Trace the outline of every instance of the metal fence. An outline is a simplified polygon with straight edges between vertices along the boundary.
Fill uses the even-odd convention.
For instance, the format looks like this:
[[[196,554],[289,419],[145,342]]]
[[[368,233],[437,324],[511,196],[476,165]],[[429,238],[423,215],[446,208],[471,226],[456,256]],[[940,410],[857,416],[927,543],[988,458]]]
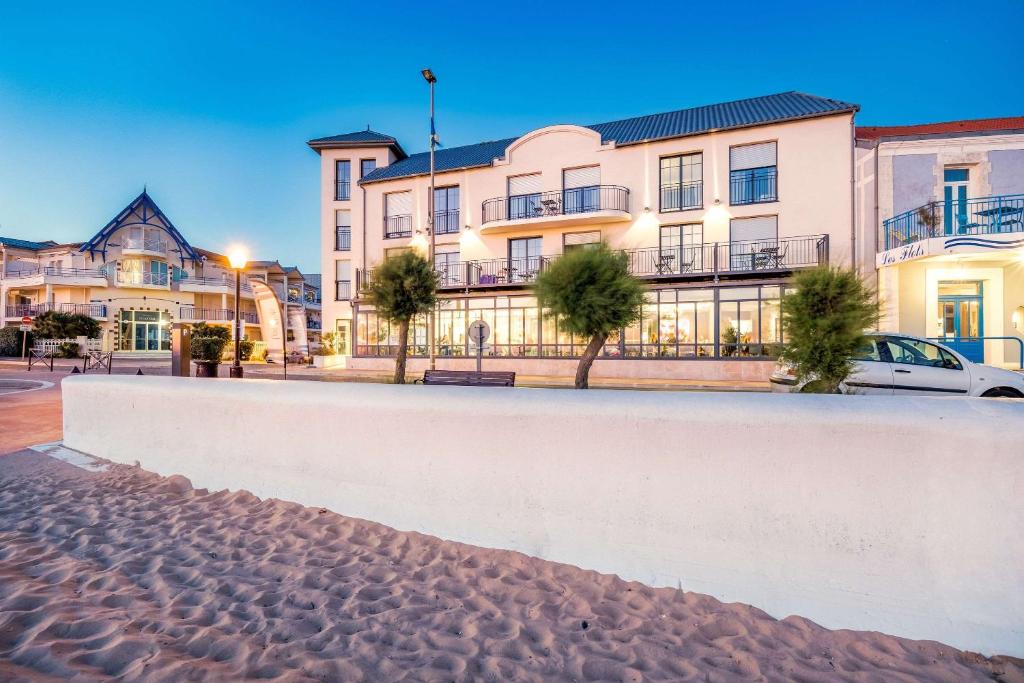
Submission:
[[[482,203],[482,222],[486,223],[499,220],[518,220],[587,213],[605,210],[611,210],[625,212],[629,212],[629,189],[621,186],[601,185],[521,195],[491,198]]]
[[[394,238],[409,237],[412,233],[412,215],[396,215],[394,216],[386,216],[384,219],[384,238],[389,239]]]
[[[1024,231],[1024,194],[1012,194],[962,200],[935,201],[897,215],[883,222],[884,249],[891,249],[934,237],[961,235],[982,235]]]

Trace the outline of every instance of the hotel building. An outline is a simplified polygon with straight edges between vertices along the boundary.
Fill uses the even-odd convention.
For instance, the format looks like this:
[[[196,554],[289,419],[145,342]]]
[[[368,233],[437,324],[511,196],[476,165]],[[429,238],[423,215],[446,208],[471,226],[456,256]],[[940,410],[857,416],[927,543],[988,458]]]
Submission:
[[[144,191],[98,232],[83,243],[61,244],[0,237],[0,296],[3,302],[3,325],[18,325],[23,317],[33,317],[50,310],[87,314],[101,323],[100,348],[121,354],[166,355],[170,352],[170,324],[180,322],[233,325],[235,305],[235,275],[224,255],[193,246]],[[280,327],[284,328],[289,350],[303,352],[320,338],[320,292],[294,267],[282,267],[277,261],[254,261],[246,266],[241,287],[240,308],[244,335],[255,341],[279,340],[267,349],[273,356],[281,346]]]
[[[480,318],[492,327],[485,367],[538,375],[570,375],[587,340],[572,337],[539,309],[529,287],[539,273],[563,253],[603,241],[628,255],[630,269],[649,287],[641,321],[613,335],[593,369],[593,376],[765,379],[782,337],[780,297],[795,271],[830,263],[871,267],[875,244],[858,241],[854,208],[854,104],[796,92],[792,92],[591,125],[550,125],[513,138],[436,150],[434,203],[435,263],[441,296],[434,339],[438,368],[470,369],[474,361],[466,326]],[[337,331],[348,368],[390,369],[397,335],[359,294],[379,263],[404,249],[428,250],[429,153],[407,154],[395,138],[368,130],[311,140],[308,144],[321,156],[322,272],[335,274],[324,293],[325,325]],[[411,328],[411,371],[424,370],[428,351],[425,319]]]
[[[879,296],[882,306],[881,329],[938,339],[975,361],[1020,368],[1024,322],[1024,117],[902,126],[857,128],[857,191],[861,229],[875,244]]]

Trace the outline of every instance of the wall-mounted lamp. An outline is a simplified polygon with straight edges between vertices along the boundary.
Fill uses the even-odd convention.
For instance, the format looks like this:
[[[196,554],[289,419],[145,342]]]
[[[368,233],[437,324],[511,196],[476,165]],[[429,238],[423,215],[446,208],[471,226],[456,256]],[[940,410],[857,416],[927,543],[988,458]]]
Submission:
[[[717,198],[714,201],[714,205],[718,206],[719,205],[721,204],[721,200]]]
[[[650,207],[646,206],[643,208],[644,213],[650,213],[651,211]]]
[[[472,230],[472,226],[470,224],[466,224],[464,227],[464,229],[466,232],[470,232]]]

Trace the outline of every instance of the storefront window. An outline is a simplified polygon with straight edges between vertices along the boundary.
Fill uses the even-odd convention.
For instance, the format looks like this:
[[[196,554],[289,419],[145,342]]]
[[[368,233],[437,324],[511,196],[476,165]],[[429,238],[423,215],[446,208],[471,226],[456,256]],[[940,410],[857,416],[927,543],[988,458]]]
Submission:
[[[640,320],[626,329],[610,334],[602,355],[609,358],[739,358],[775,357],[783,340],[779,286],[666,289],[648,292]],[[528,296],[500,296],[462,299],[446,299],[439,302],[435,335],[438,356],[473,356],[476,348],[468,341],[468,325],[477,320],[484,320],[492,328],[486,355],[492,357],[579,357],[590,340],[570,334],[558,321],[539,310],[535,298]],[[393,356],[397,349],[397,328],[378,318],[372,308],[360,307],[357,316],[357,354],[364,356]],[[423,315],[410,326],[409,355],[427,356],[426,319]]]

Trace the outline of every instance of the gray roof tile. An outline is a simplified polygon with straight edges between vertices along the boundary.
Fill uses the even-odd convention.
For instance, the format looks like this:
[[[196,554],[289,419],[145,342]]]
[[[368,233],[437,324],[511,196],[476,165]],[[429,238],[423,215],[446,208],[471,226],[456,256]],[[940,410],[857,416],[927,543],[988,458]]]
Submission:
[[[798,92],[787,92],[770,95],[585,126],[601,134],[603,143],[613,141],[619,146],[701,134],[716,131],[857,111],[858,105]],[[439,172],[487,166],[495,159],[503,157],[506,149],[517,137],[450,148],[440,148],[435,151],[435,170]],[[359,181],[365,183],[429,174],[429,153],[425,152],[411,155],[386,167],[379,167]]]

